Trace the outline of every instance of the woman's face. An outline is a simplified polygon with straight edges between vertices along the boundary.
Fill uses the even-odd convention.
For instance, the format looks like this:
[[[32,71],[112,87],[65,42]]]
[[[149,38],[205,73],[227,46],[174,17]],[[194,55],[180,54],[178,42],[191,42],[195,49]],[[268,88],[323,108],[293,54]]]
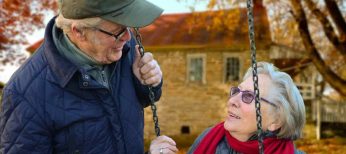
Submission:
[[[238,87],[242,92],[236,93],[230,97],[227,103],[227,109],[228,113],[225,119],[224,128],[229,131],[231,135],[240,141],[247,141],[252,135],[256,133],[257,129],[256,113],[255,104],[255,99],[253,99],[251,103],[248,104],[243,102],[242,96],[244,93],[244,91],[254,92],[252,77],[249,77],[242,82]],[[262,116],[262,129],[267,130],[276,118],[269,113],[269,109],[274,107],[272,105],[264,101],[260,101],[261,110]],[[258,80],[260,97],[268,100],[269,93],[268,95],[269,89],[273,87],[271,79],[267,75],[263,74],[258,74],[259,82]]]

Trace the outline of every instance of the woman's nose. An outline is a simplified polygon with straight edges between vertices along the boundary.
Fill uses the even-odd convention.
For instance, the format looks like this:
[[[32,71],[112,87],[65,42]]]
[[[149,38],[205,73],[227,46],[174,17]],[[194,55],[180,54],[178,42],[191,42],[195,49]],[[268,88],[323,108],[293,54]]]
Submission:
[[[228,101],[228,107],[240,107],[240,104],[242,100],[241,99],[241,95],[237,94],[237,95],[230,97]]]

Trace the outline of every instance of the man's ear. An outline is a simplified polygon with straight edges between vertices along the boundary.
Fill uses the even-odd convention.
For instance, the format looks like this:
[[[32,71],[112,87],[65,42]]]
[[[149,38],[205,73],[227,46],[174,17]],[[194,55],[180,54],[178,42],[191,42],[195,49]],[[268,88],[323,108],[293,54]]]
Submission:
[[[85,34],[84,31],[76,27],[75,23],[72,23],[71,26],[71,30],[72,34],[76,39],[81,40],[86,40]]]

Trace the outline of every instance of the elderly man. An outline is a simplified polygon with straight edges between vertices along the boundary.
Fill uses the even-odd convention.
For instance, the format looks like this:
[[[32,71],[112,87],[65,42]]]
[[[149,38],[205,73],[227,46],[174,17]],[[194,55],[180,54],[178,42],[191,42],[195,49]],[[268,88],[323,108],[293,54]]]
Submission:
[[[0,153],[114,153],[128,153],[135,154],[144,153],[143,136],[143,129],[144,125],[143,110],[150,103],[147,85],[151,85],[157,101],[161,97],[162,73],[158,64],[153,58],[152,54],[148,53],[141,57],[129,27],[142,27],[151,23],[162,13],[162,9],[144,0],[59,0],[60,14],[51,20],[46,27],[44,42],[31,58],[13,75],[4,90],[1,109],[0,130]],[[152,153],[169,153],[177,150],[174,141],[165,136],[161,136],[153,143]]]

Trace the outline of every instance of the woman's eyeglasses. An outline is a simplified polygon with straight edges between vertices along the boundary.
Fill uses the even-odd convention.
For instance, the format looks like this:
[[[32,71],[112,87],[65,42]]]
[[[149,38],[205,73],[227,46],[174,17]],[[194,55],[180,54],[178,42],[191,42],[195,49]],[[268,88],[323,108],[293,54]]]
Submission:
[[[106,31],[99,28],[94,27],[96,28],[95,29],[101,32],[110,36],[114,37],[115,42],[118,42],[120,38],[124,36],[125,33],[129,31],[129,27],[124,27],[120,32],[116,34],[112,34],[111,32]]]
[[[241,92],[242,93],[241,97],[243,102],[247,104],[249,104],[254,100],[255,96],[254,92],[245,90],[245,91],[240,90],[238,87],[231,87],[230,92],[230,97],[232,97],[236,95]],[[263,101],[268,103],[276,107],[278,107],[275,104],[261,97],[260,99]]]

